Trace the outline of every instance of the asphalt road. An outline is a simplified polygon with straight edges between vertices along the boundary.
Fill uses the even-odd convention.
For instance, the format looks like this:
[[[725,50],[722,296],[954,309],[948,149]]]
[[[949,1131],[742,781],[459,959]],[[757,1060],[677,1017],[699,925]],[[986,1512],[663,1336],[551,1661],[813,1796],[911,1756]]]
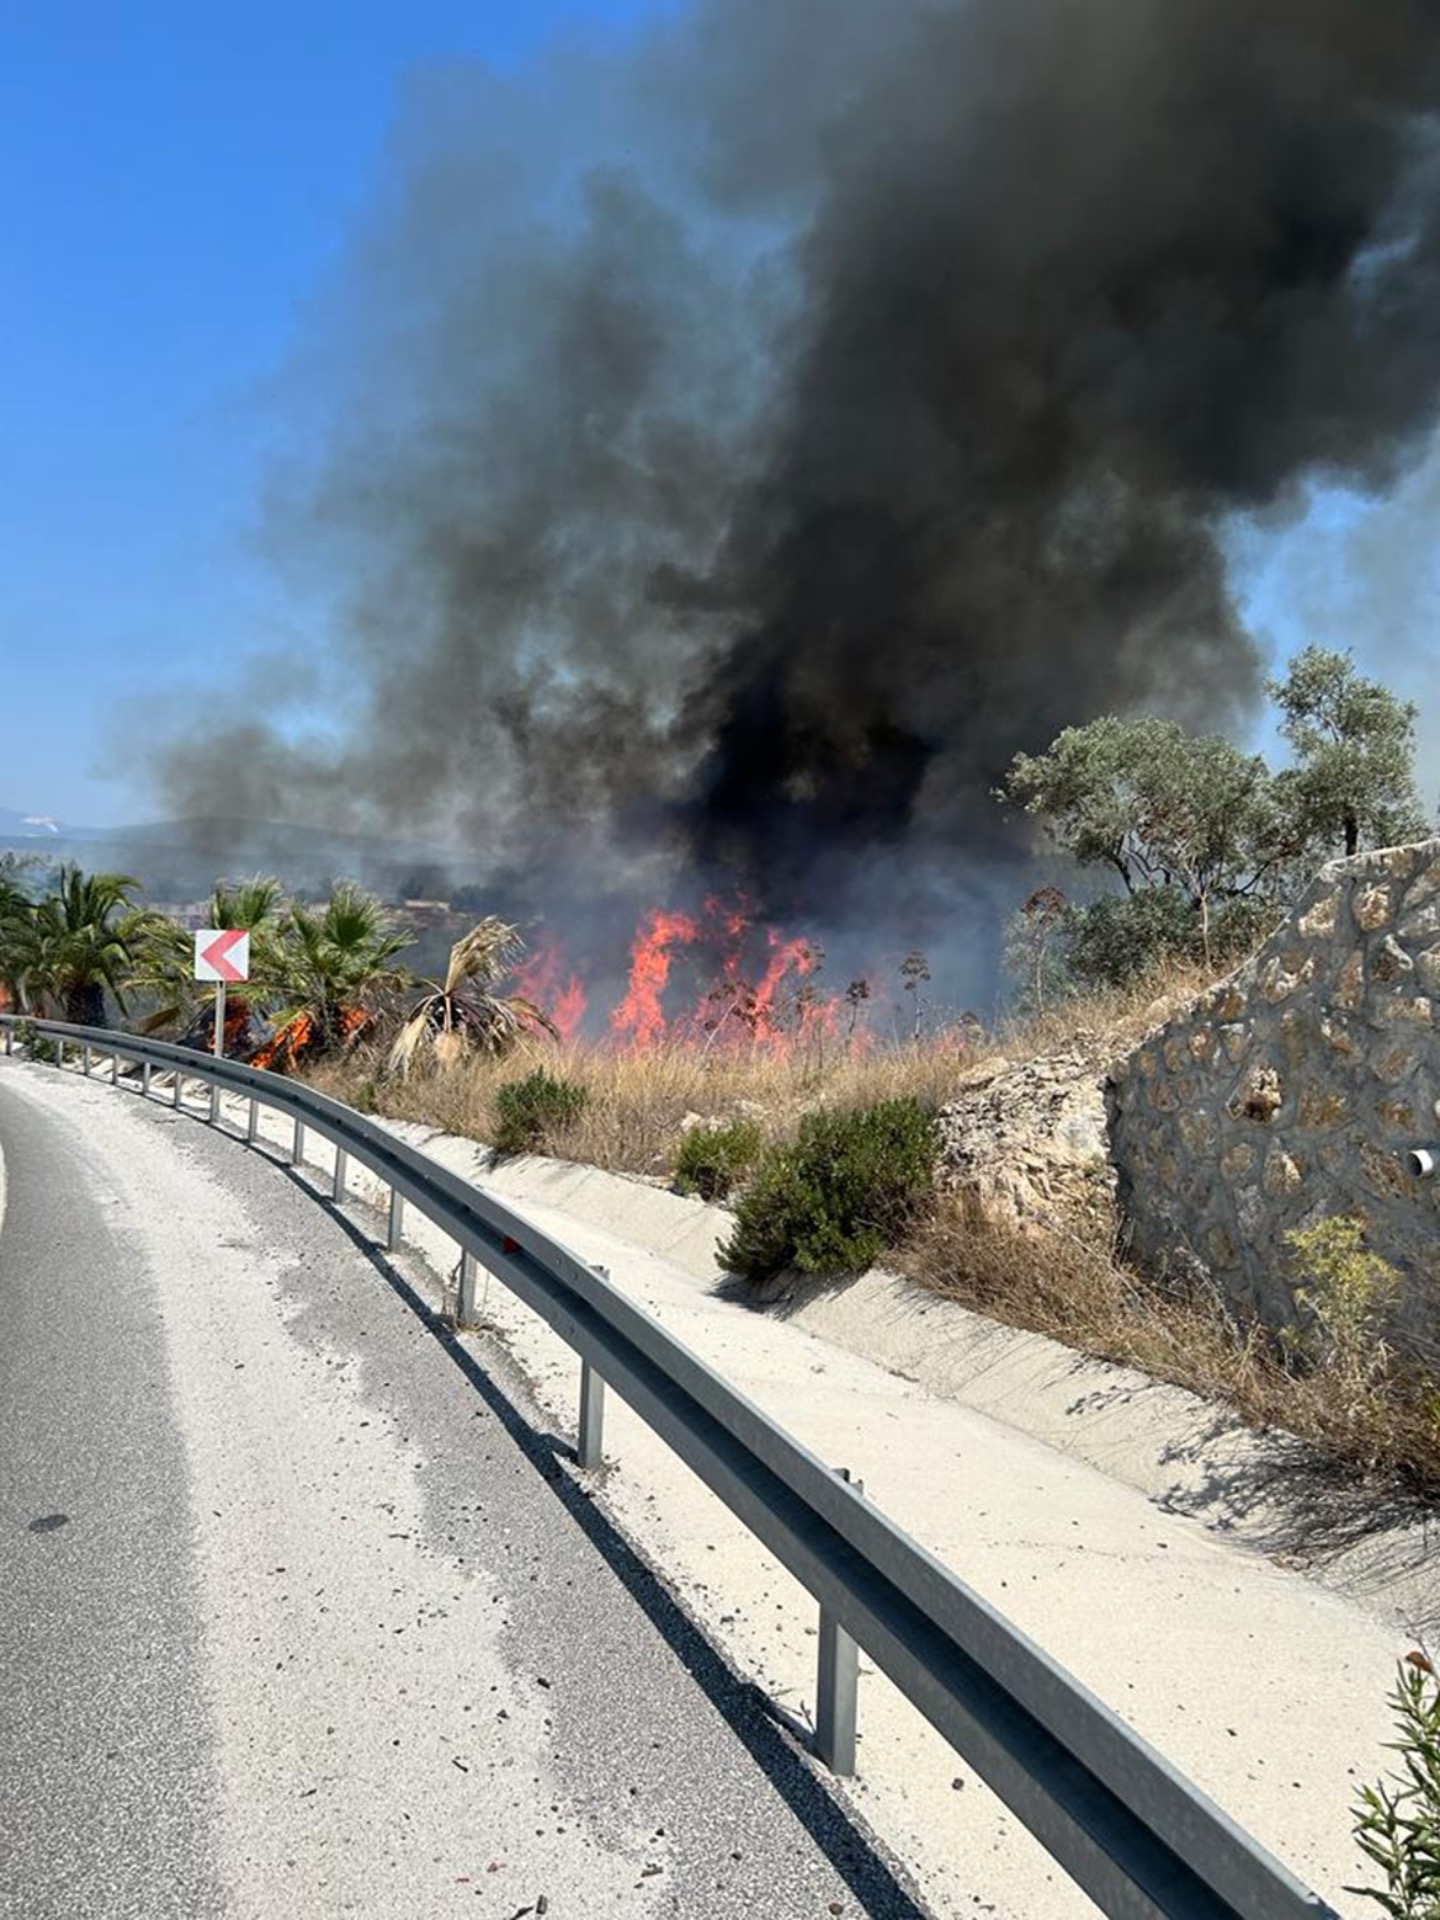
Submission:
[[[0,1241],[0,1681],[0,1912],[27,1920],[104,1912],[117,1918],[226,1913],[212,1843],[217,1807],[211,1726],[203,1694],[201,1637],[183,1441],[172,1406],[163,1325],[142,1253],[115,1230],[113,1197],[81,1167],[68,1134],[0,1085],[0,1138],[5,1158],[6,1206]]]
[[[488,1915],[882,1916],[918,1920],[922,1911],[901,1876],[612,1522],[498,1347],[455,1342],[429,1308],[424,1275],[373,1250],[353,1207],[346,1219],[276,1161],[165,1107],[28,1064],[0,1062],[0,1144],[7,1179],[0,1262],[0,1909],[5,1920],[143,1916]]]

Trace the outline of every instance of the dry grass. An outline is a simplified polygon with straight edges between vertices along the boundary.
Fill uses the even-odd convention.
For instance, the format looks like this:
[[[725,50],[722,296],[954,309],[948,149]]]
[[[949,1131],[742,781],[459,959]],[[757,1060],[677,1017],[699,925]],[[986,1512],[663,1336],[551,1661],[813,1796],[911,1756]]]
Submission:
[[[834,1041],[786,1056],[771,1051],[665,1046],[635,1053],[601,1045],[527,1044],[505,1061],[475,1055],[459,1066],[390,1077],[378,1046],[311,1071],[311,1082],[355,1104],[484,1142],[495,1138],[497,1090],[542,1065],[584,1087],[585,1111],[553,1142],[556,1155],[603,1168],[655,1177],[671,1174],[687,1114],[715,1123],[750,1113],[770,1142],[790,1138],[805,1111],[856,1108],[907,1095],[937,1108],[953,1097],[961,1074],[998,1055],[1015,1062],[1078,1047],[1097,1060],[1122,1051],[1214,982],[1202,970],[1173,968],[1130,990],[1085,996],[982,1035],[953,1028],[912,1045],[852,1049]],[[1429,1499],[1440,1494],[1440,1395],[1428,1370],[1398,1363],[1362,1389],[1280,1347],[1271,1332],[1238,1324],[1216,1292],[1162,1288],[1116,1262],[1105,1243],[977,1225],[960,1201],[944,1199],[927,1224],[892,1261],[919,1283],[1004,1323],[1045,1334],[1086,1353],[1168,1380],[1228,1406],[1253,1428],[1293,1433],[1338,1468],[1387,1479]]]
[[[350,1100],[484,1142],[495,1136],[495,1091],[540,1065],[584,1087],[588,1097],[585,1112],[555,1145],[563,1156],[616,1171],[660,1175],[670,1171],[686,1114],[717,1122],[752,1112],[770,1141],[790,1137],[803,1113],[824,1107],[846,1110],[908,1095],[936,1108],[954,1096],[961,1073],[997,1055],[1017,1061],[1082,1044],[1097,1052],[1123,1050],[1160,1019],[1211,982],[1197,969],[1170,968],[1132,989],[1087,995],[985,1033],[954,1026],[926,1035],[919,1044],[867,1045],[816,1039],[782,1053],[765,1046],[713,1048],[678,1043],[635,1052],[603,1044],[556,1045],[529,1041],[506,1059],[474,1055],[450,1069],[422,1068],[405,1079],[385,1073],[383,1046],[311,1070],[313,1083]]]
[[[362,1054],[312,1070],[311,1083],[353,1103],[378,1105],[385,1113],[484,1141],[494,1138],[496,1090],[540,1066],[582,1086],[588,1097],[584,1112],[554,1142],[557,1155],[608,1169],[657,1176],[671,1171],[687,1113],[717,1123],[750,1112],[770,1141],[790,1136],[803,1113],[823,1107],[849,1109],[908,1094],[937,1107],[953,1095],[958,1074],[986,1051],[950,1033],[923,1047],[877,1049],[867,1054],[834,1047],[796,1058],[784,1058],[764,1049],[702,1052],[694,1047],[662,1046],[638,1053],[601,1046],[528,1046],[502,1062],[477,1056],[448,1071],[417,1072],[408,1079],[384,1076],[377,1053]]]
[[[987,1041],[988,1050],[1018,1061],[1071,1050],[1078,1044],[1102,1052],[1118,1054],[1133,1047],[1150,1028],[1165,1020],[1217,982],[1217,974],[1200,966],[1171,961],[1149,973],[1140,981],[1126,988],[1098,989],[1054,1003],[1048,1008],[1003,1023]]]
[[[1239,1322],[1216,1290],[1202,1286],[1161,1286],[1119,1263],[1104,1244],[1084,1243],[1061,1234],[1024,1233],[975,1220],[962,1200],[946,1199],[893,1262],[919,1284],[1004,1324],[1044,1334],[1089,1355],[1130,1366],[1226,1405],[1254,1430],[1285,1432],[1307,1443],[1320,1463],[1371,1479],[1378,1477],[1428,1501],[1440,1496],[1440,1389],[1427,1365],[1397,1357],[1369,1381],[1358,1381],[1329,1366],[1310,1363],[1304,1351],[1287,1350],[1268,1329]]]

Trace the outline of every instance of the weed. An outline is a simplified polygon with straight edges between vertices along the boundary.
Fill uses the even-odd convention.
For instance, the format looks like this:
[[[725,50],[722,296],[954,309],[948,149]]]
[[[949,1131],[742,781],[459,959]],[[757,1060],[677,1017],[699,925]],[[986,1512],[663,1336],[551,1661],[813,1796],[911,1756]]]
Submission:
[[[17,1024],[15,1031],[17,1041],[25,1050],[31,1059],[55,1065],[62,1064],[62,1051],[61,1044],[48,1036],[38,1033],[31,1022],[25,1021]]]
[[[521,1080],[501,1085],[495,1096],[497,1119],[493,1144],[501,1154],[533,1153],[552,1147],[584,1110],[588,1097],[584,1087],[539,1068]]]
[[[1295,1299],[1304,1316],[1304,1326],[1291,1340],[1303,1357],[1314,1365],[1337,1370],[1358,1393],[1369,1389],[1389,1371],[1390,1350],[1380,1334],[1385,1318],[1400,1289],[1400,1274],[1379,1256],[1364,1250],[1362,1222],[1350,1216],[1332,1217],[1285,1235],[1295,1269],[1304,1282],[1295,1288]]]
[[[765,1143],[763,1131],[755,1118],[740,1118],[718,1127],[695,1127],[684,1136],[676,1156],[674,1182],[681,1193],[696,1195],[709,1202],[726,1199],[760,1159]]]

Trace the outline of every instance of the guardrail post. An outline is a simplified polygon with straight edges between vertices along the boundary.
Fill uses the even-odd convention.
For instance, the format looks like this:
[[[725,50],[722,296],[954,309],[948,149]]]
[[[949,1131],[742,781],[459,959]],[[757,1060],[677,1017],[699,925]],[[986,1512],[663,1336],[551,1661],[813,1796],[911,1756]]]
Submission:
[[[290,1158],[291,1165],[300,1165],[304,1160],[305,1128],[303,1121],[297,1117],[294,1122]]]
[[[474,1325],[476,1321],[476,1286],[478,1270],[478,1262],[472,1253],[462,1250],[457,1308],[457,1325],[462,1328]]]
[[[118,1085],[119,1069],[119,1056],[117,1052],[112,1051],[111,1078],[111,1086]]]
[[[390,1197],[386,1249],[394,1252],[401,1244],[403,1233],[403,1219],[404,1199],[398,1188],[392,1186]]]
[[[829,1610],[822,1605],[819,1612],[819,1633],[816,1716],[814,1745],[819,1760],[838,1777],[852,1777],[856,1770],[858,1683],[858,1647],[854,1640]],[[849,1470],[839,1469],[840,1477],[849,1481]],[[856,1491],[863,1491],[863,1483],[856,1483]]]
[[[343,1201],[346,1195],[348,1170],[348,1155],[345,1150],[337,1146],[335,1150],[335,1157],[332,1190],[332,1199],[337,1203]]]
[[[605,1382],[588,1360],[582,1359],[581,1367],[577,1457],[579,1466],[585,1470],[598,1470],[603,1464],[603,1426],[605,1395]]]
[[[91,1051],[88,1043],[83,1043],[82,1048],[82,1072],[87,1077],[91,1074]]]
[[[217,1123],[219,1118],[220,1100],[220,1088],[218,1082],[211,1081],[210,1085],[209,1120],[211,1124]]]
[[[249,1111],[247,1123],[246,1136],[247,1143],[253,1144],[258,1139],[259,1125],[259,1101],[252,1097],[249,1102]]]
[[[151,1063],[147,1060],[142,1063],[142,1071],[141,1090],[143,1099],[150,1096],[152,1068]]]
[[[13,1028],[7,1023],[5,1027],[5,1050],[7,1057],[13,1055]]]

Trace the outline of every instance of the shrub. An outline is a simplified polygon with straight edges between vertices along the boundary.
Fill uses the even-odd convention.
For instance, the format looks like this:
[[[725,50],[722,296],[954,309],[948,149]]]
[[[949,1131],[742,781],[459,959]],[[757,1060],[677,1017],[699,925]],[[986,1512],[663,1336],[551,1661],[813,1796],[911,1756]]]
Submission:
[[[1294,1266],[1303,1283],[1295,1287],[1295,1299],[1306,1320],[1297,1342],[1307,1360],[1335,1371],[1358,1387],[1366,1386],[1386,1373],[1391,1355],[1381,1335],[1385,1318],[1399,1288],[1400,1278],[1396,1270],[1378,1255],[1364,1251],[1362,1224],[1351,1216],[1332,1217],[1285,1235]]]
[[[578,1118],[589,1100],[585,1087],[540,1069],[521,1080],[501,1086],[494,1097],[498,1117],[494,1145],[500,1153],[511,1154],[543,1151],[554,1143],[555,1137]]]
[[[1377,1903],[1392,1920],[1434,1920],[1440,1913],[1440,1690],[1433,1665],[1424,1653],[1414,1652],[1402,1663],[1390,1699],[1398,1723],[1394,1749],[1402,1758],[1402,1772],[1374,1786],[1364,1787],[1354,1813],[1356,1840],[1363,1854],[1385,1874],[1385,1891],[1353,1886],[1345,1889]]]
[[[60,1043],[49,1037],[38,1033],[31,1022],[25,1021],[18,1024],[15,1031],[17,1041],[33,1060],[57,1065],[62,1064],[62,1052]]]
[[[676,1157],[674,1180],[679,1191],[710,1201],[725,1199],[758,1161],[765,1145],[762,1130],[754,1119],[740,1118],[720,1127],[696,1127],[685,1135]]]
[[[915,1099],[902,1098],[850,1113],[811,1113],[802,1120],[796,1142],[768,1150],[738,1207],[735,1231],[719,1256],[730,1271],[756,1282],[793,1267],[809,1273],[862,1272],[920,1216],[933,1196],[935,1145],[930,1115]]]

